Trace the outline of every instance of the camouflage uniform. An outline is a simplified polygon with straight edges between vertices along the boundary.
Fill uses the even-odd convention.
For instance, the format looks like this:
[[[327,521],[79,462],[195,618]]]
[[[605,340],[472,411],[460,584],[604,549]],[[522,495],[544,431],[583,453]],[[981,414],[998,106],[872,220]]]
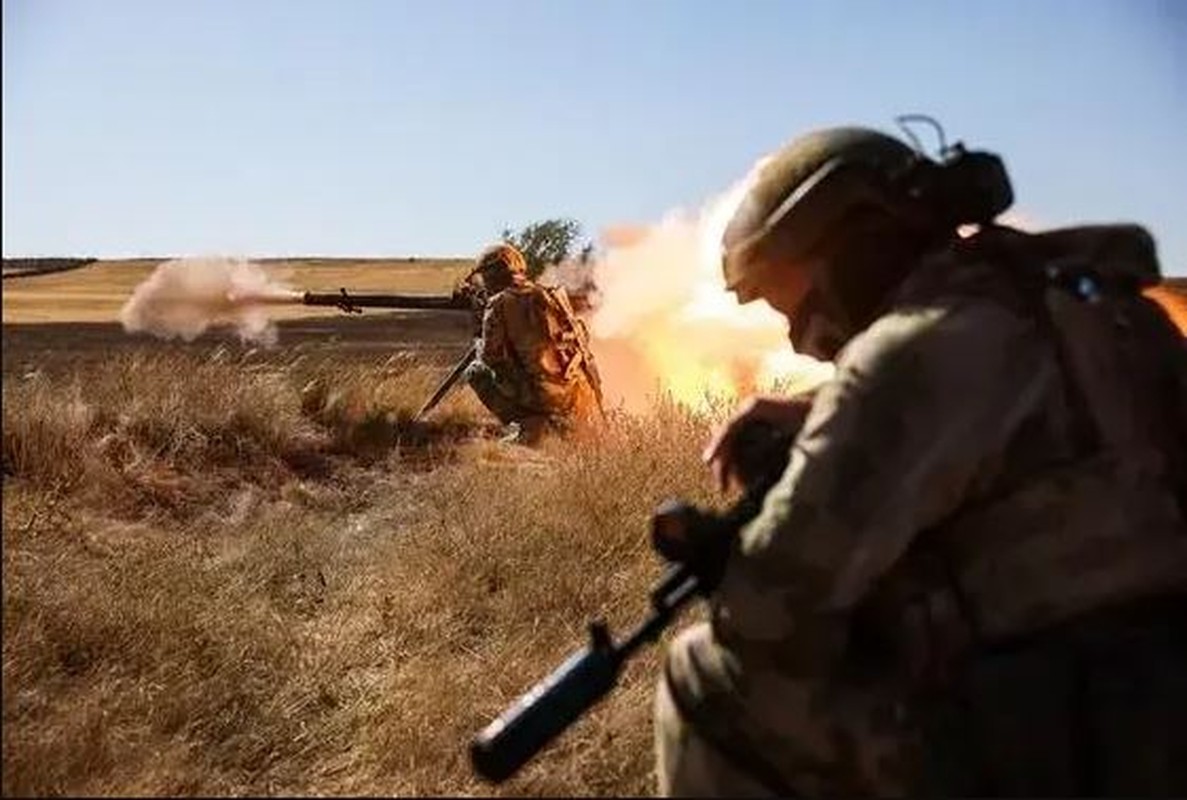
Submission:
[[[510,285],[491,298],[484,313],[478,357],[468,370],[467,379],[484,405],[504,423],[519,422],[529,440],[545,430],[567,431],[595,422],[601,418],[600,386],[584,326],[573,313],[563,289],[541,286],[517,274]]]
[[[684,631],[671,648],[656,701],[656,730],[661,794],[897,795],[952,790],[952,771],[969,771],[965,794],[1183,791],[1187,706],[1187,605],[1187,548],[1182,453],[1187,428],[1182,343],[1149,333],[1166,321],[1139,305],[1113,315],[1108,304],[1074,300],[1061,290],[1023,291],[1013,265],[1090,262],[1122,282],[1158,273],[1151,240],[1140,228],[1069,229],[1035,237],[994,228],[917,266],[885,314],[846,346],[793,446],[789,466],[756,519],[743,530],[711,607],[711,621]],[[1166,595],[1185,613],[1136,636],[1124,625],[1094,638],[1075,626],[1095,610]],[[982,678],[998,689],[1009,710],[928,705],[928,687],[957,688]],[[1065,736],[1076,713],[1094,741],[1094,776],[1084,777],[1083,748],[1063,766],[1050,767],[1050,735]],[[1045,641],[1077,643],[1036,658],[1019,645],[1028,633],[1066,630]],[[951,753],[927,755],[939,729],[954,733]],[[1125,629],[1135,649],[1130,661],[1108,655]],[[1018,705],[1050,711],[1048,725],[1019,713]],[[1017,765],[1006,778],[983,777],[1002,764]],[[961,743],[981,753],[961,763]],[[1028,747],[1048,749],[1028,765]]]

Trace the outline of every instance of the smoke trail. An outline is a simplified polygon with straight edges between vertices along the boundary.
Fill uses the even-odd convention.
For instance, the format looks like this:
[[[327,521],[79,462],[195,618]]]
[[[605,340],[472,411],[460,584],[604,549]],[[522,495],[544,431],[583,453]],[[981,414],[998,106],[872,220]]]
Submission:
[[[139,284],[121,310],[120,319],[126,332],[146,332],[163,339],[181,338],[190,342],[211,326],[227,325],[235,328],[241,340],[267,345],[275,344],[278,333],[267,312],[267,305],[293,302],[300,299],[300,294],[272,280],[260,265],[241,259],[217,258],[188,258],[162,262],[146,280]]]

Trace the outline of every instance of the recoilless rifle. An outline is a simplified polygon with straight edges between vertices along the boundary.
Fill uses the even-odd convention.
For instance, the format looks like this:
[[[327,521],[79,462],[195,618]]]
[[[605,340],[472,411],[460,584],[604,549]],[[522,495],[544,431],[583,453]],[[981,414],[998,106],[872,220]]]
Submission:
[[[753,423],[738,434],[741,455],[737,471],[746,490],[742,497],[726,511],[705,510],[680,500],[667,500],[656,509],[650,520],[652,545],[670,565],[650,594],[650,614],[620,641],[614,641],[605,622],[597,619],[588,625],[589,642],[533,687],[473,738],[470,745],[471,764],[478,776],[497,784],[513,775],[611,691],[616,684],[623,666],[644,644],[656,640],[692,600],[709,595],[719,582],[738,531],[760,511],[764,496],[783,473],[789,457],[792,435],[763,423]]]
[[[348,293],[345,288],[341,288],[338,293],[325,293],[305,292],[302,297],[303,305],[335,307],[346,313],[362,313],[363,308],[446,310],[474,310],[476,303],[475,298],[464,292],[456,292],[451,295],[419,295],[374,293],[366,294]]]

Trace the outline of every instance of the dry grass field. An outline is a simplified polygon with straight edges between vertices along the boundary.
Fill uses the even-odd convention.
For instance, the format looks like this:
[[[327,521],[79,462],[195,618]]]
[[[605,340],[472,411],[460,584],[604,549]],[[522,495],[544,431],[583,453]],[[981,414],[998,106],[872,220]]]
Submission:
[[[583,642],[586,620],[604,615],[619,632],[645,614],[647,591],[661,568],[647,545],[646,519],[654,504],[667,495],[712,499],[697,456],[708,422],[664,405],[643,416],[618,415],[602,440],[575,447],[551,443],[537,451],[491,441],[492,421],[467,390],[457,392],[421,425],[409,418],[468,340],[466,315],[409,311],[282,321],[278,348],[248,349],[226,334],[207,335],[190,344],[125,335],[110,319],[149,265],[100,264],[80,271],[4,281],[4,494],[3,789],[4,795],[107,795],[360,794],[400,795],[612,795],[649,793],[653,789],[650,705],[657,649],[632,664],[615,694],[514,780],[495,788],[473,778],[465,750],[473,733]],[[369,267],[297,267],[299,286],[429,291],[448,285],[450,268],[408,264],[381,273]],[[83,308],[91,322],[46,322]]]
[[[72,272],[5,280],[3,287],[3,794],[8,795],[638,795],[653,791],[650,707],[658,648],[632,663],[617,691],[524,772],[501,787],[482,784],[471,775],[465,749],[472,734],[583,641],[586,620],[603,615],[619,633],[646,612],[646,593],[661,568],[647,546],[646,518],[667,495],[714,500],[697,455],[710,421],[661,403],[640,415],[616,414],[602,440],[530,450],[491,441],[492,421],[467,390],[455,393],[423,424],[410,417],[469,340],[465,313],[371,312],[350,319],[332,310],[292,308],[275,349],[248,348],[223,332],[187,344],[126,335],[113,320],[151,262],[104,262]],[[465,262],[320,263],[312,260],[279,264],[301,288],[445,292]]]
[[[84,322],[113,322],[118,320],[119,310],[137,285],[146,278],[161,261],[155,259],[103,260],[78,269],[35,276],[10,279],[4,284],[2,296],[4,324],[59,321]],[[366,292],[448,293],[453,285],[472,266],[468,259],[267,259],[257,260],[273,275],[296,288],[319,292],[335,292],[341,287]],[[295,306],[276,309],[275,317],[279,319],[332,316],[337,313],[334,309]]]

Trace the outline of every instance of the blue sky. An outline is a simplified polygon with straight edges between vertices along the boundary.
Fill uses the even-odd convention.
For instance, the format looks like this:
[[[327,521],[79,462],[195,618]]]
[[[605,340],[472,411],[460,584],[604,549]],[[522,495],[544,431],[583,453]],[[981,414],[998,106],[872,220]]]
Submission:
[[[1167,273],[1187,275],[1187,3],[1176,0],[1036,0],[1032,2],[743,0],[322,0],[5,0],[3,7],[3,249],[5,255],[470,255],[506,226],[558,215],[575,217],[591,232],[613,222],[657,220],[668,208],[695,206],[739,177],[754,159],[808,128],[853,122],[893,131],[895,114],[920,111],[938,116],[952,137],[1002,152],[1014,178],[1019,210],[1047,225],[1135,219],[1157,235]]]

